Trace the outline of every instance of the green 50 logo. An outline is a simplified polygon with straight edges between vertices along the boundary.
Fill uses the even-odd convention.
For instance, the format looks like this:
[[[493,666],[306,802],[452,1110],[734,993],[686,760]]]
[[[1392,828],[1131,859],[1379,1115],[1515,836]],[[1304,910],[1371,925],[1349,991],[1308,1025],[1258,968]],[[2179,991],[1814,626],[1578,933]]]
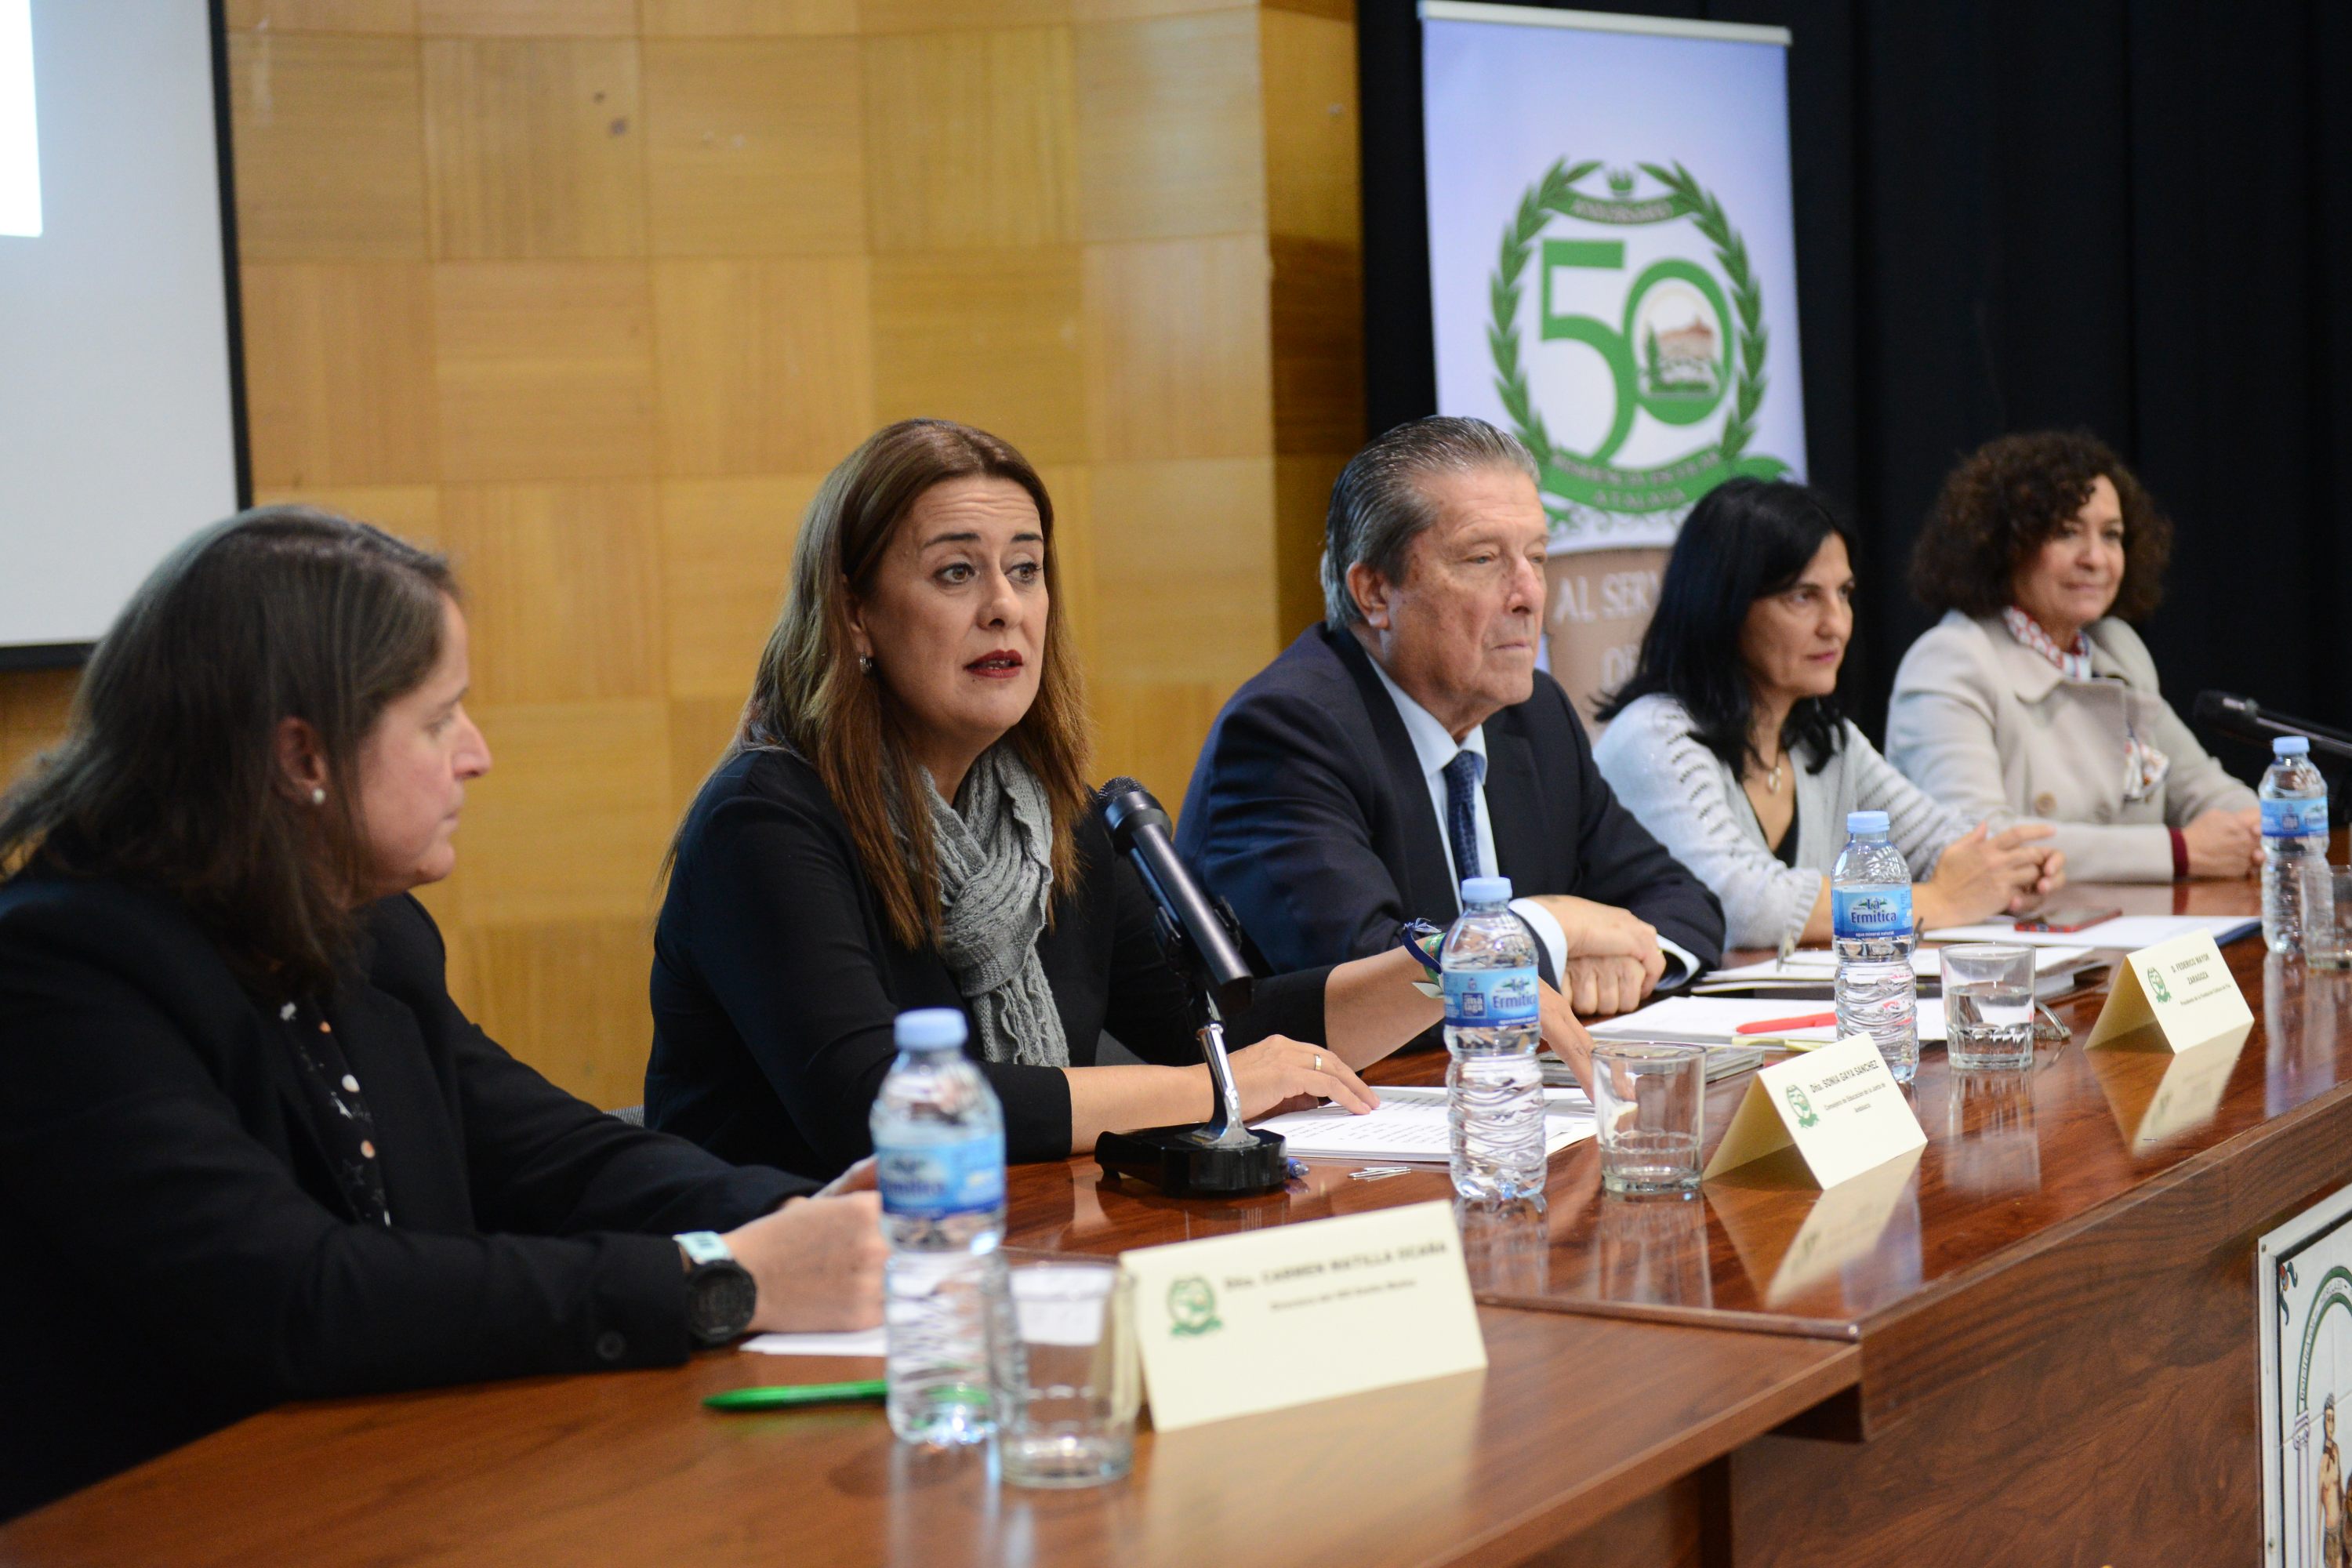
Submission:
[[[1740,473],[1767,479],[1789,471],[1785,461],[1748,451],[1766,393],[1768,341],[1761,292],[1743,242],[1717,201],[1682,165],[1639,164],[1657,192],[1637,196],[1635,170],[1609,170],[1607,195],[1577,188],[1602,167],[1597,160],[1569,165],[1561,159],[1525,195],[1504,236],[1490,290],[1489,343],[1496,372],[1496,390],[1514,426],[1541,466],[1546,504],[1557,522],[1573,523],[1580,511],[1611,514],[1679,512],[1723,479]],[[1522,353],[1521,310],[1527,267],[1535,258],[1540,270],[1533,321],[1540,341],[1581,343],[1601,356],[1613,396],[1605,432],[1591,451],[1578,452],[1553,439],[1531,387]],[[1671,428],[1697,428],[1722,416],[1717,433],[1680,457],[1646,468],[1625,467],[1615,460],[1643,413]],[[1622,307],[1612,319],[1564,310],[1555,298],[1555,279],[1563,270],[1626,275]],[[1694,256],[1668,256],[1630,273],[1622,229],[1659,225],[1686,225],[1695,242]]]

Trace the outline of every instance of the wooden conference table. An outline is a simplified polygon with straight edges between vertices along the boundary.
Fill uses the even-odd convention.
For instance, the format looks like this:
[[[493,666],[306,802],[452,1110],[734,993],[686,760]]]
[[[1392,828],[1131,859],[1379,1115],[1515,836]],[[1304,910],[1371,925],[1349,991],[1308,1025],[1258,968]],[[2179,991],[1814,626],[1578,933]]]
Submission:
[[[2103,992],[2055,1005],[2076,1036],[2019,1074],[1956,1074],[1931,1050],[1914,1097],[1930,1143],[1916,1162],[1823,1195],[1762,1173],[1716,1180],[1691,1202],[1603,1199],[1590,1142],[1553,1157],[1546,1210],[1475,1225],[1466,1239],[1492,1364],[1477,1373],[1139,1440],[1134,1476],[1111,1487],[1060,1495],[996,1486],[985,1454],[938,1457],[898,1449],[874,1407],[727,1417],[699,1408],[702,1393],[752,1383],[874,1374],[875,1363],[711,1353],[677,1371],[535,1380],[435,1394],[301,1404],[258,1416],[0,1529],[0,1563],[1090,1563],[1739,1564],[2255,1563],[2261,1557],[2253,1238],[2352,1177],[2352,977],[2269,961],[2251,938],[2224,950],[2259,1019],[2244,1047],[2203,1057],[2081,1049]],[[1448,1196],[1442,1172],[1359,1181],[1350,1163],[1317,1164],[1286,1192],[1236,1203],[1177,1202],[1111,1183],[1087,1159],[1013,1173],[1013,1245],[1097,1253]],[[2250,885],[2080,889],[2134,912],[2251,913]],[[1744,1075],[1710,1091],[1709,1146],[1748,1084]],[[1443,1059],[1383,1063],[1386,1081],[1432,1080]]]

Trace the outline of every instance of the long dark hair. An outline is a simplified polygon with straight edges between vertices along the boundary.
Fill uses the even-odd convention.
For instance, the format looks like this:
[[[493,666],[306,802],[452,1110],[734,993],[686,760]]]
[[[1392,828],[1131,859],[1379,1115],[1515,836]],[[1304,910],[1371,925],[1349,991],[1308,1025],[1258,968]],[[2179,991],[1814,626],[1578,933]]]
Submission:
[[[351,952],[357,928],[346,898],[367,879],[358,795],[361,744],[387,704],[425,680],[441,653],[444,601],[457,593],[447,562],[367,525],[309,508],[278,505],[247,511],[198,533],[170,553],[139,587],[95,651],[77,691],[67,734],[0,803],[0,868],[16,871],[32,860],[73,874],[113,876],[163,891],[192,910],[248,987],[275,1000],[323,992]],[[322,805],[297,797],[278,760],[278,731],[289,716],[314,731],[330,784]]]
[[[1637,698],[1655,693],[1673,697],[1689,712],[1697,740],[1738,773],[1751,754],[1752,687],[1739,645],[1746,616],[1754,602],[1790,588],[1833,533],[1854,552],[1853,534],[1821,492],[1797,483],[1734,477],[1707,493],[1687,515],[1664,570],[1658,604],[1644,635],[1633,675],[1603,701],[1597,717],[1610,721]],[[1821,772],[1843,746],[1843,707],[1837,691],[1827,697],[1800,699],[1782,727],[1781,745],[1811,752],[1811,771]],[[1846,664],[1840,665],[1839,692],[1844,689]]]
[[[1074,886],[1077,865],[1076,828],[1093,803],[1087,781],[1091,733],[1062,593],[1052,502],[1037,472],[1009,442],[972,427],[940,419],[897,422],[875,433],[830,473],[809,504],[795,544],[788,598],[765,646],[735,740],[719,766],[750,747],[787,745],[811,761],[844,817],[898,942],[912,949],[938,942],[940,908],[935,844],[917,772],[899,714],[880,680],[858,669],[849,620],[852,595],[867,597],[891,542],[919,498],[939,483],[975,476],[1006,479],[1027,491],[1039,514],[1048,603],[1037,695],[1007,739],[1045,787],[1054,819],[1051,867],[1056,891]],[[674,864],[678,844],[674,837],[666,865]]]

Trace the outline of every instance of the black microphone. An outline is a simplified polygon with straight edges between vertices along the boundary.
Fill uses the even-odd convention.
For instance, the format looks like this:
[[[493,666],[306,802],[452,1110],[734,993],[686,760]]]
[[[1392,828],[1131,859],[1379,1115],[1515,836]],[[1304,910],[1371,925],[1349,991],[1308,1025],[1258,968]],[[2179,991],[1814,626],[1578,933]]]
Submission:
[[[1231,1017],[1248,1008],[1255,978],[1234,937],[1174,850],[1170,836],[1171,818],[1149,791],[1132,778],[1119,777],[1103,785],[1098,795],[1115,850],[1130,858],[1170,928],[1181,938],[1183,962],[1193,971],[1191,977],[1212,994],[1222,1016]]]
[[[2266,712],[2259,702],[2249,697],[2208,689],[2200,694],[2193,707],[2194,717],[2225,734],[2265,744],[2281,736],[2301,736],[2310,741],[2314,750],[2340,759],[2352,760],[2352,735],[2303,719]]]

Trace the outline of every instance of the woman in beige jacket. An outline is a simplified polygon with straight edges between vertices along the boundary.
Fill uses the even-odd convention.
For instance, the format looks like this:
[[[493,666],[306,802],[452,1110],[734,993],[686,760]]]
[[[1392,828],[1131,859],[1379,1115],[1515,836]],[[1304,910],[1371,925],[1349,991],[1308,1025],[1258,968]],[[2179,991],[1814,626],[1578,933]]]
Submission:
[[[1943,620],[1915,642],[1897,671],[1887,725],[1886,757],[1924,791],[1967,816],[2003,813],[2053,821],[2071,878],[2084,882],[2247,877],[2260,861],[2255,793],[2223,771],[2163,698],[2148,651],[2123,617],[2143,618],[2158,602],[2171,527],[2116,455],[2087,433],[2048,432],[2000,437],[1967,458],[1948,479],[1913,553],[1913,589]]]

